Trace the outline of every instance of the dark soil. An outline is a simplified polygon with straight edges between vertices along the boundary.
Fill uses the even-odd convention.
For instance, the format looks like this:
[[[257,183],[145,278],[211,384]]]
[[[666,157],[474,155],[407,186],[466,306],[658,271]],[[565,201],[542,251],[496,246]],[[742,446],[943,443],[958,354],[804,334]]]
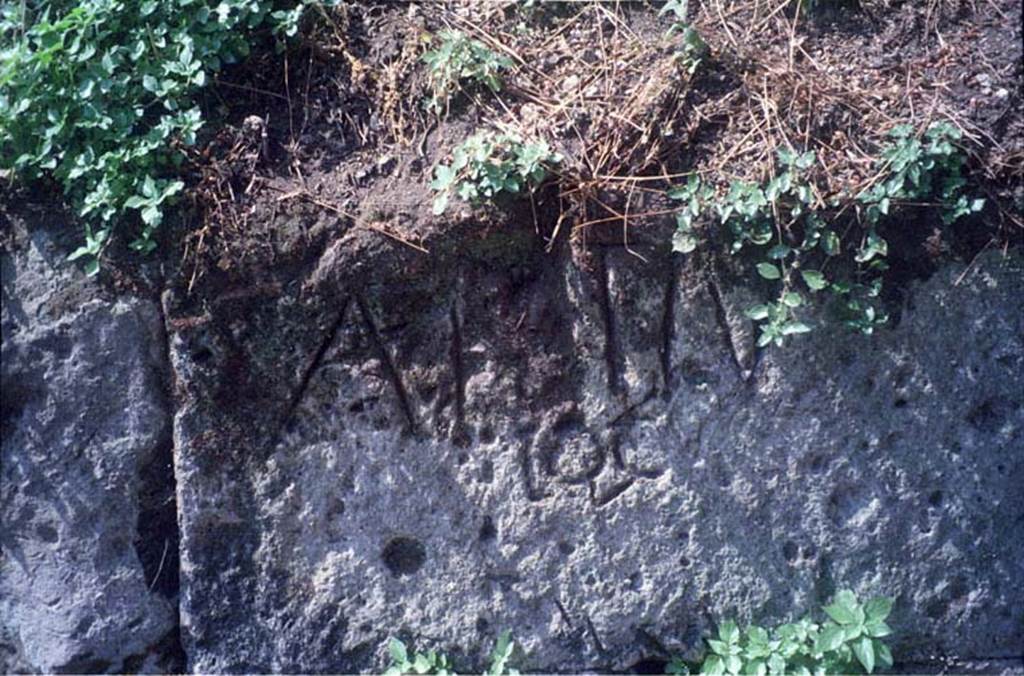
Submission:
[[[425,113],[424,38],[455,19],[508,39],[525,57],[523,73],[549,78],[556,98],[558,83],[585,61],[589,46],[610,31],[651,44],[653,69],[669,18],[657,16],[658,3],[631,3],[603,22],[574,22],[583,5],[552,3],[532,12],[502,3],[452,11],[440,5],[359,2],[310,27],[305,39],[284,56],[267,51],[222,76],[204,104],[212,121],[188,162],[189,197],[180,222],[164,228],[160,250],[144,263],[124,246],[112,246],[101,276],[106,285],[140,287],[152,293],[170,284],[198,303],[298,280],[308,289],[327,276],[372,274],[372,265],[413,269],[452,265],[453,256],[513,262],[517,253],[551,248],[550,236],[573,239],[575,250],[593,244],[667,247],[674,226],[671,216],[633,216],[626,223],[593,206],[575,207],[567,182],[539,192],[534,199],[475,208],[455,202],[441,218],[430,213],[432,167],[478,127],[492,121],[490,102],[457,101],[447,119],[438,121]],[[1022,115],[1021,4],[1015,0],[901,2],[880,0],[807,18],[744,1],[705,3],[690,17],[711,49],[682,98],[682,117],[664,121],[677,140],[661,146],[653,161],[636,166],[635,175],[655,177],[681,171],[713,172],[722,180],[761,173],[779,135],[815,143],[830,171],[825,180],[855,183],[871,171],[871,153],[894,122],[955,119],[964,131],[972,189],[989,198],[985,213],[951,228],[937,227],[935,215],[907,213],[890,230],[894,282],[929,275],[938,260],[954,257],[970,260],[983,248],[1020,244],[1024,195],[1024,119]],[[663,212],[672,206],[662,195],[669,181],[632,183],[628,192],[606,184],[597,197],[634,214]],[[514,74],[501,96],[510,115],[526,119],[536,113]],[[520,26],[545,36],[550,53],[534,52]],[[36,194],[12,193],[18,202],[52,202],[52,191]],[[758,128],[764,102],[776,107],[776,124]]]

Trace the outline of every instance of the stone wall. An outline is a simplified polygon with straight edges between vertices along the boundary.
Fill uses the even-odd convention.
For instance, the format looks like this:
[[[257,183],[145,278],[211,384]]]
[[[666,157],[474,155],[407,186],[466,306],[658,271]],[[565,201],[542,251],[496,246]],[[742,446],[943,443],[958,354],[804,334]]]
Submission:
[[[816,608],[840,588],[895,597],[893,652],[910,669],[934,668],[941,657],[1019,671],[1024,635],[1024,313],[1024,265],[1018,255],[981,255],[969,268],[952,263],[906,289],[898,324],[870,338],[827,325],[784,349],[758,350],[741,311],[751,293],[663,251],[642,250],[646,263],[618,246],[497,258],[444,257],[410,263],[369,255],[357,246],[309,277],[280,275],[198,302],[170,289],[160,299],[106,298],[56,261],[43,236],[36,233],[3,256],[3,564],[0,647],[4,670],[174,669],[178,626],[188,668],[196,672],[345,671],[380,669],[388,635],[449,651],[462,668],[479,667],[499,630],[510,628],[525,650],[520,668],[545,671],[618,670],[675,653],[698,657],[702,638],[725,615],[772,624]]]

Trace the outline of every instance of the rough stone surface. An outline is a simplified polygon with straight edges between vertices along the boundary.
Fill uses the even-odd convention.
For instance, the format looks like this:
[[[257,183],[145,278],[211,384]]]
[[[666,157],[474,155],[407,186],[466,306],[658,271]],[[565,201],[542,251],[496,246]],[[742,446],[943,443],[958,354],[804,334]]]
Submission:
[[[173,669],[182,667],[176,642],[176,541],[156,539],[161,530],[174,533],[170,469],[170,416],[164,389],[166,363],[161,316],[155,303],[127,298],[111,301],[96,298],[96,289],[66,264],[43,232],[38,231],[2,252],[2,456],[0,512],[3,521],[0,587],[0,672],[81,672]],[[151,527],[169,514],[172,526],[162,530]]]
[[[929,664],[940,654],[968,663],[1017,664],[1024,645],[1024,300],[1024,268],[1019,257],[983,256],[967,271],[952,264],[907,290],[899,324],[868,339],[825,327],[788,349],[758,352],[740,315],[743,289],[719,288],[717,277],[652,250],[645,264],[618,247],[596,247],[586,254],[524,252],[516,261],[459,259],[450,263],[380,262],[351,241],[328,252],[334,259],[314,293],[296,280],[234,292],[199,309],[169,293],[164,297],[180,399],[174,427],[182,541],[182,630],[190,668],[202,672],[366,670],[383,666],[385,637],[396,634],[421,647],[445,647],[464,668],[480,665],[498,630],[512,628],[525,650],[521,668],[564,671],[623,669],[641,660],[682,653],[695,657],[702,634],[724,615],[771,624],[817,607],[839,588],[896,597],[894,653],[908,663]]]

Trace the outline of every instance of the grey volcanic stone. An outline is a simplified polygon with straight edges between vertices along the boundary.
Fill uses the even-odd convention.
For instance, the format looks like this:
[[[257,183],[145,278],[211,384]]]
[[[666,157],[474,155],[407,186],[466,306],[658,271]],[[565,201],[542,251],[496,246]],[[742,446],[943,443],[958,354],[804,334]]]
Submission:
[[[169,413],[163,392],[162,323],[155,303],[131,299],[109,302],[96,298],[95,289],[62,260],[43,234],[38,232],[2,254],[2,460],[0,514],[3,520],[0,589],[0,668],[4,671],[80,672],[174,668],[160,642],[176,632],[176,612],[171,600],[162,595],[177,557],[175,542],[140,542],[146,531],[142,510],[152,506],[151,517],[162,510],[152,502],[154,484],[143,475],[161,470],[152,466],[161,449],[170,460]],[[154,569],[143,571],[142,553],[168,546],[160,581]]]
[[[461,260],[447,267],[376,266],[375,259],[350,241],[316,272],[323,284],[312,292],[293,281],[275,288],[232,291],[203,309],[168,295],[173,364],[184,398],[174,421],[183,567],[182,628],[190,668],[197,671],[347,671],[382,668],[388,635],[451,651],[462,668],[479,668],[497,632],[510,627],[525,650],[520,668],[569,671],[623,669],[644,658],[699,654],[701,637],[723,616],[772,624],[817,608],[838,588],[895,596],[896,657],[922,664],[943,653],[965,663],[1019,659],[1024,641],[1024,299],[1024,272],[1020,258],[981,257],[968,272],[953,264],[909,288],[900,324],[869,339],[826,327],[780,351],[756,352],[738,300],[751,292],[724,287],[694,264],[645,250],[646,264],[613,246],[583,254],[525,252],[524,263]]]

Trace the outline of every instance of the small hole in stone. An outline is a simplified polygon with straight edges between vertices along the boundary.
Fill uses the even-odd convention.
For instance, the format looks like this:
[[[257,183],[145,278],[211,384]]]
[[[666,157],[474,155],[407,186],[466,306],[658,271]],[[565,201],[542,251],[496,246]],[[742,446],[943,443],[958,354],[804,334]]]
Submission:
[[[495,434],[493,428],[488,425],[484,425],[479,431],[479,440],[483,443],[487,444],[493,442],[495,438]]]
[[[203,347],[196,350],[193,355],[194,362],[201,364],[208,361],[214,356],[212,350],[206,347]]]
[[[479,541],[485,541],[495,539],[497,535],[497,530],[493,522],[492,517],[488,515],[484,517],[479,533]]]
[[[803,547],[801,551],[802,557],[807,560],[811,560],[816,554],[816,548],[812,543]]]
[[[557,546],[559,550],[563,555],[567,556],[571,554],[575,551],[575,546],[568,542],[563,540],[558,542]]]
[[[468,461],[469,457],[467,453],[460,453],[457,459],[457,464],[461,466],[465,464]]]
[[[935,490],[929,495],[928,500],[929,504],[937,507],[941,505],[943,500],[943,493],[939,490]]]
[[[396,537],[389,541],[382,551],[381,557],[385,565],[392,574],[396,576],[409,575],[417,572],[424,564],[426,557],[426,551],[422,543],[415,539],[406,537]]]
[[[475,626],[478,633],[486,633],[489,627],[489,623],[487,619],[483,617],[478,617],[475,623]]]
[[[1000,465],[997,465],[997,472],[1002,475],[1005,475],[1006,471],[1006,466],[1002,464],[998,464]]]
[[[494,478],[494,470],[493,461],[486,459],[481,463],[480,476],[480,480],[485,483],[491,483]]]
[[[788,562],[792,562],[796,559],[799,552],[799,549],[795,542],[791,541],[786,541],[783,546],[783,553],[785,558]]]
[[[903,408],[907,406],[908,402],[906,399],[900,398],[894,402],[894,407],[897,408]]]
[[[929,618],[938,619],[942,617],[949,607],[949,603],[942,599],[934,599],[925,606],[925,613]]]
[[[352,413],[362,413],[365,409],[365,400],[358,400],[349,405],[348,410]]]
[[[679,560],[680,565],[684,568],[689,568],[691,564],[690,560],[686,555],[682,555]]]
[[[39,525],[36,530],[37,535],[43,540],[48,543],[54,543],[58,541],[59,537],[58,533],[52,526],[46,525]]]

